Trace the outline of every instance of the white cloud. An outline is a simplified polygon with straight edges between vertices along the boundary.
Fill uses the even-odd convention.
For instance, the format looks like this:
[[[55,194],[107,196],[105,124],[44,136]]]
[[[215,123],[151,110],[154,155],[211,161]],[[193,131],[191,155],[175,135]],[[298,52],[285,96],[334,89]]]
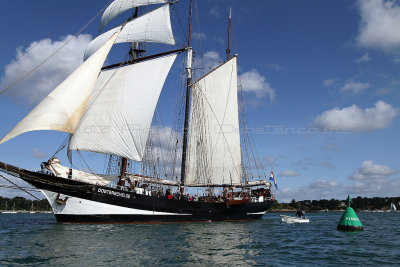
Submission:
[[[265,156],[263,159],[265,163],[266,161],[267,165],[268,166],[273,166],[275,165],[278,158],[277,157],[269,156]]]
[[[84,51],[91,40],[91,35],[83,34],[77,37],[26,78],[7,91],[9,95],[17,99],[30,105],[35,105],[55,88],[75,69],[82,63]],[[5,74],[1,80],[1,89],[7,88],[7,87],[35,68],[54,52],[58,49],[68,40],[73,36],[68,35],[57,41],[53,41],[49,39],[45,39],[40,42],[33,42],[25,49],[21,47],[17,48],[16,58],[22,57],[6,67]],[[33,49],[23,56],[26,51]]]
[[[290,202],[293,198],[297,200],[303,200],[336,199],[345,199],[347,195],[367,197],[377,197],[398,196],[398,192],[400,192],[400,182],[398,178],[394,179],[390,179],[389,177],[398,173],[398,172],[385,165],[379,165],[370,160],[364,161],[355,173],[349,176],[349,180],[354,181],[352,184],[343,184],[336,181],[330,181],[326,179],[319,179],[308,184],[297,188],[282,188],[279,190],[273,192],[279,202]]]
[[[294,165],[296,169],[300,169],[304,170],[308,168],[308,166],[311,166],[312,165],[312,161],[310,157],[308,156],[304,156],[303,158],[299,160],[295,163],[293,163],[293,167]]]
[[[363,110],[356,105],[341,109],[339,108],[335,108],[326,111],[316,117],[314,124],[318,127],[323,129],[340,130],[352,132],[368,132],[388,127],[397,115],[397,109],[388,104],[383,101],[379,101],[374,105],[376,106]]]
[[[398,80],[392,80],[384,87],[380,88],[377,90],[375,91],[376,95],[387,95],[393,92],[399,88],[400,86],[400,81]],[[387,80],[390,78],[390,75],[386,73],[382,73],[378,75],[379,78]]]
[[[247,92],[251,92],[255,93],[256,97],[259,98],[263,98],[267,96],[269,96],[270,100],[272,101],[276,98],[276,94],[275,89],[272,88],[269,82],[266,81],[266,77],[261,75],[257,70],[253,69],[253,70],[246,72],[241,75],[240,76],[241,83],[242,85],[243,91]]]
[[[264,156],[263,159],[264,166],[271,167],[277,166],[279,165],[278,162],[280,159],[287,159],[287,156],[285,155],[280,154],[277,156]]]
[[[381,88],[377,90],[376,93],[378,95],[386,95],[391,93],[394,89],[392,88]]]
[[[211,7],[210,10],[209,14],[213,16],[218,18],[220,17],[220,13],[217,7]]]
[[[327,144],[323,146],[323,149],[327,151],[339,152],[340,150],[340,148],[334,144]]]
[[[369,160],[368,161],[364,161],[360,167],[359,166],[358,171],[353,174],[349,177],[352,180],[354,180],[366,183],[375,182],[381,183],[386,181],[388,177],[389,176],[397,173],[397,171],[390,169],[390,167],[383,165],[374,164],[373,161]]]
[[[193,63],[193,68],[196,69],[196,73],[200,76],[204,75],[219,65],[223,62],[223,60],[221,56],[218,52],[214,51],[211,50],[206,52],[201,56],[196,57]]]
[[[338,79],[327,79],[323,81],[324,85],[328,87],[334,86],[337,80]]]
[[[358,62],[356,63],[361,63],[370,61],[371,59],[368,52],[362,56],[354,61]]]
[[[397,180],[391,179],[388,177],[397,174],[397,170],[393,170],[388,166],[375,164],[373,161],[369,160],[363,162],[356,172],[349,176],[349,179],[355,181],[355,183],[348,186],[344,186],[344,189],[354,194],[362,194],[366,196],[397,196],[400,191],[400,182]]]
[[[300,176],[300,175],[297,171],[291,170],[287,170],[279,174],[280,177],[293,177]]]
[[[32,151],[32,156],[35,158],[48,158],[48,155],[44,152],[43,152],[36,148],[35,147]]]
[[[322,160],[319,165],[326,168],[334,169],[335,167],[331,162],[324,160]]]
[[[275,63],[269,63],[271,64],[266,64],[265,66],[270,69],[272,69],[276,71],[281,71],[285,69],[283,68],[279,65]]]
[[[191,36],[192,36],[193,39],[202,40],[206,40],[207,38],[206,34],[205,33],[193,32]]]
[[[337,198],[342,196],[344,199],[344,194],[338,194],[338,190],[341,190],[341,185],[335,181],[328,181],[325,179],[318,179],[305,186],[293,189],[289,188],[285,188],[275,191],[274,194],[279,202],[289,202],[293,199],[297,200],[313,200],[326,199]]]
[[[356,39],[359,45],[371,48],[383,49],[385,51],[389,51],[400,46],[400,7],[395,1],[377,0],[359,0],[358,5],[361,17],[361,21],[358,35]]]
[[[367,83],[354,82],[350,82],[346,84],[340,89],[340,92],[345,93],[349,92],[354,94],[354,95],[359,93],[369,88],[371,84]]]
[[[219,53],[215,51],[209,51],[205,53],[203,57],[203,64],[210,69],[217,67],[220,63],[221,65],[222,59]]]

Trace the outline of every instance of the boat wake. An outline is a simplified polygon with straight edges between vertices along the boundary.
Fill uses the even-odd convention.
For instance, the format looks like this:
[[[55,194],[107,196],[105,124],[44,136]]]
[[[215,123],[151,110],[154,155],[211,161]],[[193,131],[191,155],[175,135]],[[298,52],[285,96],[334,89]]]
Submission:
[[[280,215],[281,221],[284,223],[308,223],[310,222],[309,218],[308,218],[304,216],[300,217],[288,216],[284,215]]]

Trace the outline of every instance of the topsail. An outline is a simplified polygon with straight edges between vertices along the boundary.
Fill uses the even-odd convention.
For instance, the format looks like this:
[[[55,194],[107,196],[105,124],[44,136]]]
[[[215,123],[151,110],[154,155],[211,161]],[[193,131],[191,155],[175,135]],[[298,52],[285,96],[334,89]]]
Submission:
[[[124,12],[130,9],[141,6],[146,5],[154,4],[167,3],[167,0],[116,0],[111,3],[106,9],[101,19],[100,26],[100,30],[101,30],[113,19]]]
[[[150,42],[174,45],[175,43],[170,20],[170,11],[169,4],[168,4],[126,23],[125,25],[117,27],[96,37],[89,45],[85,51],[84,60],[91,56],[94,52],[106,42],[112,33],[118,29],[122,30],[115,42],[115,43],[134,42]]]

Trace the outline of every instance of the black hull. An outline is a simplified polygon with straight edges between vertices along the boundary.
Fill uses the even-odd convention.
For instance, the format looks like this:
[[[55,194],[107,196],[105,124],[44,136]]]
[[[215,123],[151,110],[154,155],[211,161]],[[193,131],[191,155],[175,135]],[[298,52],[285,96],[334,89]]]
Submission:
[[[94,214],[87,214],[79,208],[78,204],[74,204],[75,206],[67,212],[60,212],[60,208],[64,204],[57,204],[55,200],[47,197],[54,211],[57,222],[72,223],[151,223],[174,222],[196,222],[219,221],[236,221],[260,219],[263,215],[273,204],[274,200],[267,200],[263,202],[251,202],[239,205],[234,205],[229,207],[224,203],[216,203],[200,202],[170,199],[162,197],[143,195],[107,187],[94,185],[58,177],[41,173],[33,172],[2,163],[0,161],[0,168],[10,174],[20,178],[36,187],[37,188],[53,194],[60,194],[61,198],[67,196],[71,199],[75,198],[84,202],[94,203],[127,211],[132,214],[127,214],[123,212],[119,214],[109,214],[101,212]],[[72,205],[72,200],[68,199],[64,205]]]
[[[201,218],[194,218],[191,216],[176,216],[170,215],[166,216],[160,215],[156,216],[146,215],[106,215],[102,214],[96,215],[71,215],[57,214],[55,215],[57,222],[62,223],[70,223],[109,224],[143,224],[150,223],[154,224],[161,223],[182,223],[207,222],[230,221],[232,222],[237,221],[247,221],[261,219],[263,214],[255,216],[247,216],[246,218],[230,219],[226,219],[225,217],[209,219]]]

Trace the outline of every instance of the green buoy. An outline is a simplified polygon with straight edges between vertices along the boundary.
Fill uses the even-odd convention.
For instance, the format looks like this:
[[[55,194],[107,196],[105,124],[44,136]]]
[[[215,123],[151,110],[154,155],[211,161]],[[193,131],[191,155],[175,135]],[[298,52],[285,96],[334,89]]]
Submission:
[[[362,224],[355,212],[350,206],[351,200],[350,196],[348,196],[348,206],[345,211],[339,222],[338,226],[337,227],[338,230],[351,231],[363,231],[364,229]]]

